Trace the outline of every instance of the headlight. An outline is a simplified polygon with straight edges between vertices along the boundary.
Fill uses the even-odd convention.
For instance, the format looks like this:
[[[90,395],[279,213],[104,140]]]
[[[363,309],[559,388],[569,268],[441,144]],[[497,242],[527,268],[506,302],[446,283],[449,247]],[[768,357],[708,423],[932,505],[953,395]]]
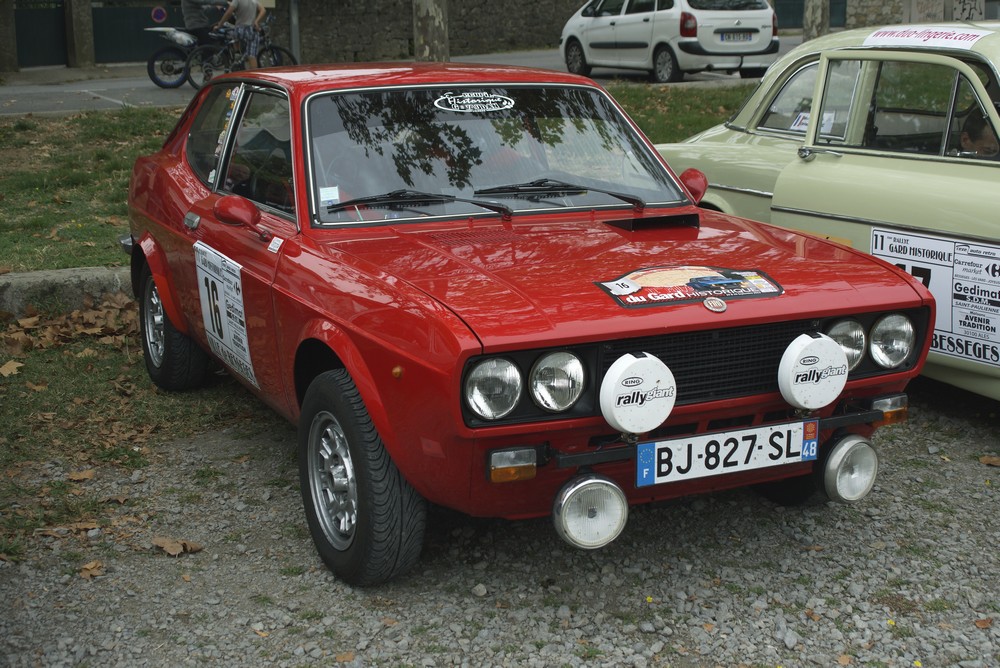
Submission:
[[[897,367],[906,361],[912,352],[915,339],[915,331],[912,322],[905,316],[901,314],[890,314],[879,319],[872,328],[871,335],[870,353],[875,362],[883,368],[892,369]]]
[[[578,400],[584,388],[584,371],[582,362],[573,354],[566,352],[553,352],[544,356],[537,361],[531,371],[529,381],[531,395],[537,405],[543,409],[552,412],[560,412],[568,409]]]
[[[849,371],[855,369],[864,357],[867,342],[864,328],[860,323],[854,320],[842,320],[837,322],[828,330],[827,335],[839,344],[847,357]]]
[[[521,372],[515,364],[503,358],[489,358],[478,363],[469,374],[465,383],[465,396],[470,409],[481,418],[488,420],[496,420],[509,414],[515,407],[520,398],[523,388]]]

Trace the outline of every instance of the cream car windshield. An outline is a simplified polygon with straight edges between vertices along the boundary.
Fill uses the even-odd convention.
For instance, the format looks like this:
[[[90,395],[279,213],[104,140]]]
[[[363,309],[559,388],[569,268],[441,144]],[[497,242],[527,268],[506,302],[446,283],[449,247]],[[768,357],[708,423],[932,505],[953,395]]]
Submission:
[[[429,216],[509,215],[526,211],[637,207],[685,202],[685,196],[656,157],[607,98],[596,91],[573,87],[456,87],[387,89],[316,96],[309,101],[307,112],[315,224],[330,225],[423,218]]]

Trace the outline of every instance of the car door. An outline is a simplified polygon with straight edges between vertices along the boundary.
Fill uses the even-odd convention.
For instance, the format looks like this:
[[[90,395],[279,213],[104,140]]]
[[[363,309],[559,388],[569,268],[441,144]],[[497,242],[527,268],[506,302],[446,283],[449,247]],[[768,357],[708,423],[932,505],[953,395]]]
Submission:
[[[292,168],[293,160],[288,99],[281,91],[246,85],[233,90],[229,105],[231,127],[227,127],[219,145],[219,167],[209,174],[212,189],[208,196],[194,202],[184,219],[193,254],[195,286],[204,336],[210,349],[233,373],[258,390],[263,399],[275,399],[284,395],[278,363],[271,287],[286,244],[293,245],[297,236]]]
[[[619,62],[622,66],[640,67],[650,62],[653,34],[653,23],[656,6],[656,0],[628,0],[625,10],[618,21],[615,30],[615,37]]]
[[[581,39],[586,51],[587,59],[592,65],[617,66],[620,62],[620,57],[616,43],[616,32],[626,0],[600,0],[595,7],[593,15],[582,30]]]
[[[843,241],[897,265],[919,278],[936,297],[937,313],[931,362],[985,375],[995,383],[1000,376],[1000,196],[995,184],[1000,178],[1000,162],[996,161],[996,133],[1000,120],[984,84],[992,75],[957,59],[933,54],[838,52],[822,57],[819,78],[823,83],[810,109],[810,119],[822,119],[820,124],[811,123],[798,158],[789,163],[779,175],[772,200],[772,222]],[[969,122],[978,118],[992,128],[992,155],[978,155],[964,147]],[[839,77],[856,81],[855,104],[846,112],[827,104],[832,82]],[[845,122],[843,137],[828,137],[829,126]],[[943,375],[930,365],[927,373],[938,378]]]

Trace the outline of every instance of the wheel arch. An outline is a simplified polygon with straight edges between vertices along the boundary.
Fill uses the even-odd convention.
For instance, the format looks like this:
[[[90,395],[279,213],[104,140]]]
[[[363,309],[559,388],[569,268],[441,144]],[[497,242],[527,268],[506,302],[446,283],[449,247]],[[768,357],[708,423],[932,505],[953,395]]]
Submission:
[[[155,282],[165,311],[175,329],[185,335],[190,335],[190,330],[179,306],[174,285],[169,276],[169,270],[163,250],[150,234],[146,233],[134,246],[130,264],[132,289],[137,299],[143,299],[141,280],[143,268],[148,266]]]

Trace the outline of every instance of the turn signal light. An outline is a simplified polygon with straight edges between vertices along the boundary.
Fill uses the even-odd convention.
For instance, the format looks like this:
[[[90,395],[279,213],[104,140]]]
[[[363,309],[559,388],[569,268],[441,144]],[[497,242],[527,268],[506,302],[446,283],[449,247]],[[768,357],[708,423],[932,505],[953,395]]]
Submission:
[[[883,414],[883,419],[874,423],[876,427],[902,423],[906,421],[908,417],[908,400],[907,395],[901,394],[875,399],[872,403],[872,408],[876,410],[881,410]]]
[[[490,453],[489,464],[489,481],[495,483],[502,483],[534,479],[537,471],[537,455],[534,448],[522,448],[520,449],[494,451]]]

